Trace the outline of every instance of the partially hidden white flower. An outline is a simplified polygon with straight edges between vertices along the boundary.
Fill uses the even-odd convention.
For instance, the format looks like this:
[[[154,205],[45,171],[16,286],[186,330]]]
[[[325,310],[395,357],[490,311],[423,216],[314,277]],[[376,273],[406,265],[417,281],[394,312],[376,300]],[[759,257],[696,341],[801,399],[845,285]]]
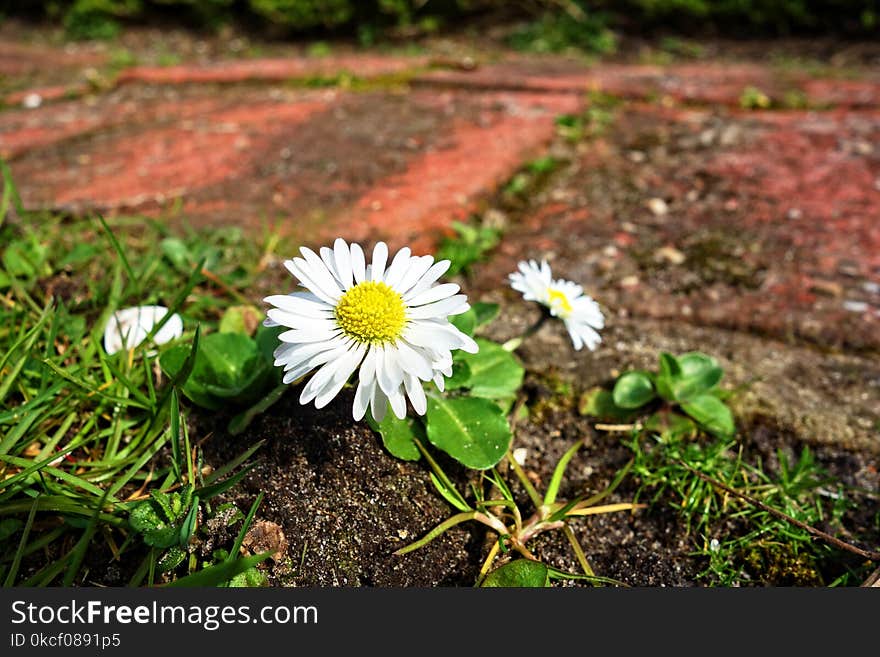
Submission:
[[[575,349],[580,350],[585,344],[589,350],[594,350],[601,341],[598,331],[604,327],[604,317],[597,303],[590,296],[583,294],[583,287],[565,279],[553,279],[551,269],[545,260],[539,264],[531,260],[518,263],[518,271],[509,275],[511,287],[522,293],[525,300],[535,301],[547,307],[552,315],[562,320],[571,338]]]
[[[317,409],[326,406],[339,392],[355,371],[359,371],[353,406],[353,418],[361,420],[369,407],[375,421],[383,420],[389,402],[396,417],[405,418],[407,397],[418,414],[426,413],[427,402],[422,382],[433,381],[441,391],[452,372],[452,350],[460,349],[476,354],[477,344],[448,321],[447,317],[467,311],[470,306],[456,284],[436,284],[451,264],[447,259],[435,263],[432,255],[413,256],[408,246],[400,249],[388,265],[389,253],[385,242],[376,243],[369,266],[360,245],[337,238],[332,248],[321,247],[318,254],[302,246],[302,256],[285,261],[285,266],[307,291],[265,297],[264,301],[275,307],[268,310],[265,325],[289,328],[278,336],[282,344],[275,349],[275,365],[284,367],[283,383],[290,383],[316,370],[301,391],[300,401],[303,405],[314,401]]]
[[[161,321],[168,312],[168,307],[152,305],[125,308],[117,311],[112,315],[105,328],[103,339],[104,348],[110,354],[123,350],[132,349],[142,343],[154,326]],[[153,343],[158,344],[163,344],[179,337],[183,331],[183,324],[180,316],[174,313],[153,336]]]

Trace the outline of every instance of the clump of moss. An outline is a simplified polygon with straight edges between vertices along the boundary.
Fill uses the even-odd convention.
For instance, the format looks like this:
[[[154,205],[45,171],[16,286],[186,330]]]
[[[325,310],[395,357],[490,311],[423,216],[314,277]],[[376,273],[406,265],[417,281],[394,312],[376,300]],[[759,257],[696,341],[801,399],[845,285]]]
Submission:
[[[797,551],[792,544],[778,543],[760,543],[750,547],[743,555],[744,570],[753,581],[766,586],[792,586],[811,587],[824,586],[825,584],[812,556],[802,551]]]

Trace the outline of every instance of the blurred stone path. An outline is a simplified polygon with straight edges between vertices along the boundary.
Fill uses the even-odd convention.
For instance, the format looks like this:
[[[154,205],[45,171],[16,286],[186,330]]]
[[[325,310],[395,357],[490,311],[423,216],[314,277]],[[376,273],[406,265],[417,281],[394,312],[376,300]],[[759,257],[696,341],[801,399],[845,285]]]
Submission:
[[[491,267],[501,276],[521,258],[546,256],[563,265],[561,273],[586,282],[610,304],[637,316],[671,319],[875,353],[880,347],[880,75],[871,70],[813,73],[761,63],[690,62],[667,65],[586,64],[562,57],[529,57],[511,52],[484,62],[350,52],[314,57],[295,55],[159,66],[113,65],[106,55],[8,41],[0,45],[3,108],[0,112],[0,155],[9,161],[26,206],[76,213],[141,214],[193,226],[237,225],[256,230],[271,224],[307,243],[325,242],[338,235],[365,241],[380,239],[429,251],[454,222],[485,210],[526,162],[549,152],[562,163],[525,203],[505,211],[509,230]],[[566,115],[600,123],[604,112],[607,124],[576,145],[560,138],[557,118]]]

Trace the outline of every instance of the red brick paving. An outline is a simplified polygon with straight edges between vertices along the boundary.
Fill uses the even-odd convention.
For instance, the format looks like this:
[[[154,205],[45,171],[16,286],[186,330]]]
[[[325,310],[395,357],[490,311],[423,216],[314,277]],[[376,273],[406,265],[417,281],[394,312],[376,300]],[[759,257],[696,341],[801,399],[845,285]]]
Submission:
[[[448,145],[427,152],[400,175],[389,177],[360,198],[339,222],[351,239],[362,240],[379,237],[398,244],[410,244],[415,251],[430,250],[436,241],[436,235],[447,230],[452,220],[463,220],[476,209],[478,200],[496,191],[499,184],[509,179],[525,161],[540,154],[555,134],[555,117],[577,111],[580,105],[578,99],[533,94],[495,93],[484,95],[485,108],[478,124],[462,121],[453,122],[447,139]]]
[[[0,75],[7,76],[24,76],[51,70],[66,69],[88,66],[100,66],[106,62],[106,55],[96,52],[75,52],[59,50],[55,47],[36,44],[18,43],[4,40],[0,42]]]
[[[817,79],[756,64],[701,63],[669,66],[585,65],[570,60],[515,57],[470,71],[426,69],[428,59],[368,56],[255,60],[159,68],[137,67],[121,72],[112,88],[75,99],[60,99],[35,109],[13,108],[0,113],[0,155],[9,159],[26,204],[33,207],[160,215],[179,199],[177,222],[258,226],[268,221],[312,244],[340,235],[364,241],[382,238],[427,252],[452,223],[476,211],[527,160],[542,153],[555,135],[555,116],[579,113],[592,89],[627,99],[610,134],[591,141],[575,159],[576,176],[558,176],[511,230],[493,266],[500,276],[520,258],[550,254],[563,274],[584,281],[606,304],[625,312],[811,339],[826,344],[877,349],[880,345],[880,82],[870,75],[857,79]],[[374,78],[389,75],[413,81],[411,89],[378,85],[369,92],[298,89],[282,83],[293,78],[332,77],[338,73]],[[817,110],[740,111],[743,89],[758,87],[778,105],[794,90]],[[38,68],[42,51],[31,49],[16,75]],[[669,214],[647,209],[651,198],[664,198]],[[27,92],[19,89],[13,98],[20,105]]]
[[[344,74],[366,78],[372,78],[410,71],[426,65],[429,59],[422,57],[388,57],[365,54],[319,58],[283,58],[244,60],[195,65],[186,65],[159,67],[136,66],[128,69],[119,74],[116,79],[119,84],[134,82],[153,84],[176,84],[231,83],[249,81],[281,81],[307,78],[328,77]]]
[[[632,105],[620,113],[612,133],[597,140],[566,175],[508,235],[487,279],[497,279],[531,251],[551,258],[557,275],[580,281],[610,311],[756,332],[783,338],[796,337],[839,348],[880,349],[880,112],[717,113],[706,110],[677,110]],[[650,199],[663,199],[667,211],[651,212]]]

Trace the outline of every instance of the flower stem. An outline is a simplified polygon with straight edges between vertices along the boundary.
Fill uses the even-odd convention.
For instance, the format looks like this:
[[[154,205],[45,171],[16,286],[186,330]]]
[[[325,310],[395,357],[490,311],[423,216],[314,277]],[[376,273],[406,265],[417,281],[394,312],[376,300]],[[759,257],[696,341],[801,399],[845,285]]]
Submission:
[[[509,352],[512,352],[519,348],[526,339],[537,332],[541,327],[551,316],[548,311],[543,310],[540,318],[530,327],[525,330],[521,335],[511,339],[502,344],[502,348]]]

